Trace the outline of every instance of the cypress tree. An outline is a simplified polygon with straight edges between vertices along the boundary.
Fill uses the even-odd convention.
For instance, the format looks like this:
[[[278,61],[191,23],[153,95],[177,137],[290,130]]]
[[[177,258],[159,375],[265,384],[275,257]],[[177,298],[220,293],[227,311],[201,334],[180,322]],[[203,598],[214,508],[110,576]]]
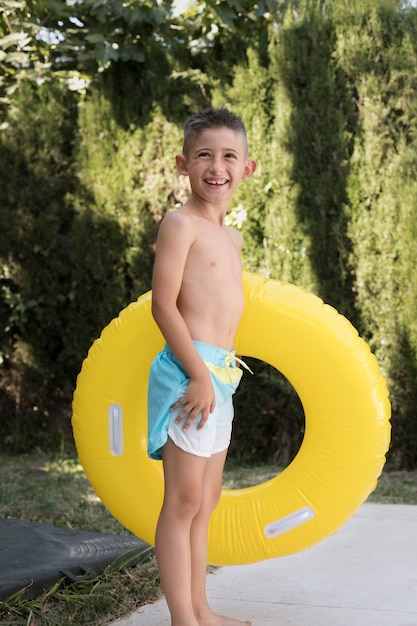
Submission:
[[[360,329],[369,342],[386,376],[391,395],[393,423],[392,460],[396,466],[411,467],[417,463],[417,422],[415,418],[417,398],[417,352],[416,229],[416,209],[417,185],[416,181],[417,121],[417,60],[415,39],[416,11],[401,13],[391,6],[383,4],[376,6],[339,28],[338,62],[346,73],[358,114],[358,126],[355,137],[348,184],[349,235],[352,243],[350,262],[354,272],[354,294]]]

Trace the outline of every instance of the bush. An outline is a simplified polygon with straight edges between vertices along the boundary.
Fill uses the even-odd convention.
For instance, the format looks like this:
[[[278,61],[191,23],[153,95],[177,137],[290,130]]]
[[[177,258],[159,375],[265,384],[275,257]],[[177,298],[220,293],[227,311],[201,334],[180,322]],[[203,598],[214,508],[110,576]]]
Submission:
[[[195,47],[192,53],[176,39],[168,49],[150,45],[147,64],[117,63],[97,77],[84,99],[77,99],[54,81],[36,88],[24,85],[13,97],[2,127],[0,161],[5,176],[0,201],[4,226],[0,234],[1,340],[0,408],[5,416],[0,427],[0,445],[17,449],[62,439],[60,420],[69,425],[70,402],[76,375],[92,341],[117,312],[150,287],[154,240],[161,217],[186,199],[188,183],[177,178],[173,159],[180,148],[183,120],[193,111],[208,104],[230,106],[245,118],[252,155],[259,163],[257,175],[239,187],[230,218],[245,234],[244,265],[248,270],[296,284],[319,295],[351,320],[374,350],[390,388],[393,411],[392,462],[398,467],[414,467],[417,462],[417,394],[415,382],[417,365],[416,190],[416,9],[402,10],[395,0],[387,2],[353,4],[307,1],[288,13],[280,27],[244,29],[242,42],[238,32],[224,28],[208,52]],[[303,411],[289,383],[267,365],[257,363],[257,377],[247,377],[236,398],[238,417],[231,453],[244,459],[261,451],[264,457],[289,459],[296,453],[303,433]]]

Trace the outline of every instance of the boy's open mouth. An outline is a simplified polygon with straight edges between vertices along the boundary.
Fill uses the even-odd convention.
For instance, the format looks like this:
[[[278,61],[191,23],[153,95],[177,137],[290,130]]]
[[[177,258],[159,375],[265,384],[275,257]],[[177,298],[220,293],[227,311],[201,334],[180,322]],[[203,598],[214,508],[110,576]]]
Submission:
[[[226,179],[206,179],[206,183],[210,185],[217,186],[221,186],[227,183],[229,181]]]

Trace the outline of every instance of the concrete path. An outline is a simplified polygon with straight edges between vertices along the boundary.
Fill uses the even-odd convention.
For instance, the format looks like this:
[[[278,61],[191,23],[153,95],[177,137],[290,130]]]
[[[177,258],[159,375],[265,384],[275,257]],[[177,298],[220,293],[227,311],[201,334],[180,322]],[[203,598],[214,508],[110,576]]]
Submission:
[[[208,593],[213,608],[219,613],[241,619],[250,619],[253,626],[417,626],[417,506],[365,504],[348,523],[333,536],[299,554],[245,566],[222,567],[208,577]],[[112,626],[170,626],[169,614],[164,599],[153,604],[142,607],[130,616],[113,622]]]

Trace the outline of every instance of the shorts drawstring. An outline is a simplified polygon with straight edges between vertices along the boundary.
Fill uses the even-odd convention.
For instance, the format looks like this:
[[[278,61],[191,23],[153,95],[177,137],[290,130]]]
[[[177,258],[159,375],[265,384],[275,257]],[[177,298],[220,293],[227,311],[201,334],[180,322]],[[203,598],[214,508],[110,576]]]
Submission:
[[[254,373],[248,365],[241,359],[231,352],[226,352],[225,355],[225,367],[230,367],[234,366],[234,362],[236,361],[241,365],[248,371],[253,375],[254,375]]]

